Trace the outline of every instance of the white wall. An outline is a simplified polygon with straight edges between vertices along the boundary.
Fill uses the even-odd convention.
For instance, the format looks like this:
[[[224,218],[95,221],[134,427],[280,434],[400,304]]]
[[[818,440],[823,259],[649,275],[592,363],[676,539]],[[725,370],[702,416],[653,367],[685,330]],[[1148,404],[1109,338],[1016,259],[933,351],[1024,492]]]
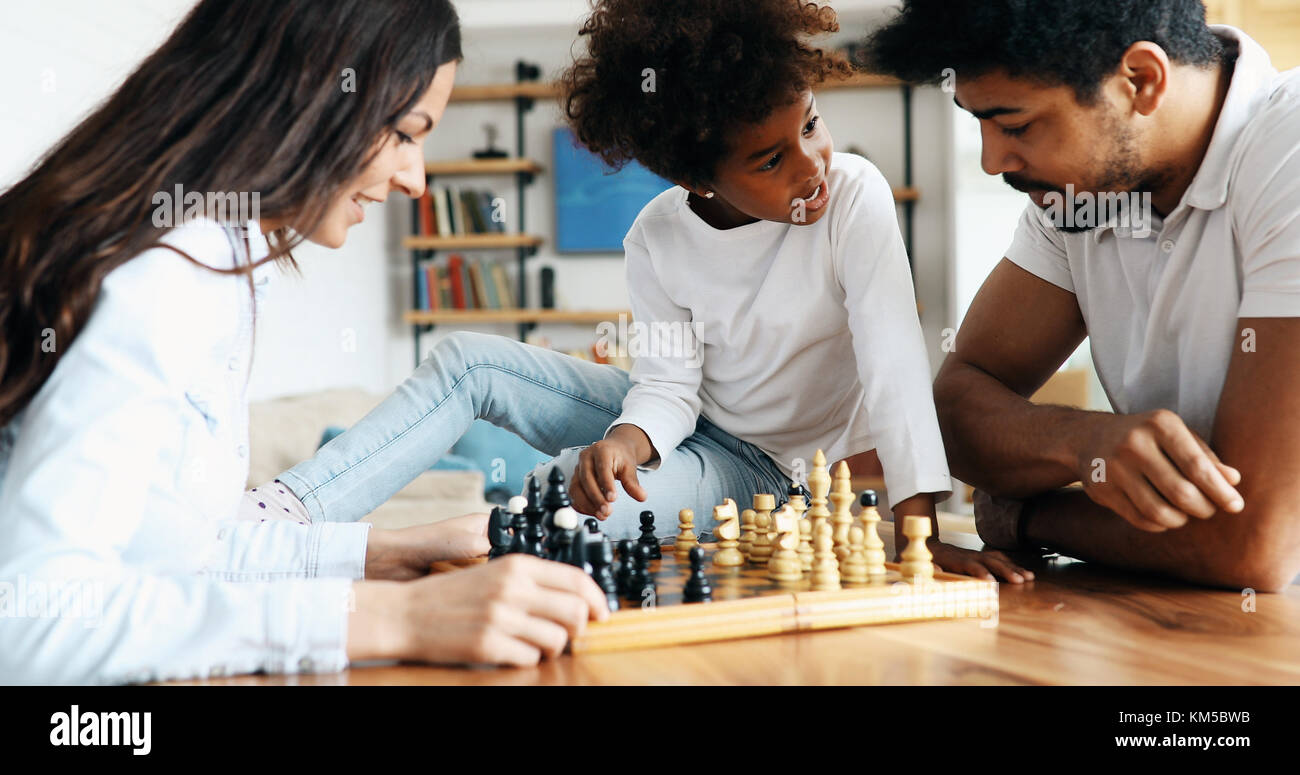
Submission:
[[[399,241],[409,228],[409,201],[393,199],[352,230],[347,245],[335,252],[307,244],[295,252],[305,277],[285,276],[273,283],[260,318],[251,392],[253,400],[350,385],[384,393],[407,376],[413,366],[412,330],[399,319],[411,300],[410,261]],[[6,2],[0,26],[0,65],[11,81],[0,102],[0,186],[11,184],[55,141],[110,92],[166,35],[192,5],[192,0],[47,0],[39,4]],[[516,58],[539,63],[550,77],[566,65],[587,0],[458,0],[465,21],[466,55],[459,83],[511,82]],[[935,89],[917,92],[914,149],[915,181],[924,194],[916,209],[915,265],[932,363],[938,367],[941,329],[951,324],[947,260],[950,250],[951,101]],[[894,184],[902,183],[900,101],[895,90],[830,92],[819,101],[838,148],[861,145]],[[620,256],[564,258],[545,246],[529,264],[531,301],[537,302],[536,271],[545,264],[555,267],[561,304],[574,308],[621,308],[627,304]],[[463,158],[484,144],[483,122],[496,122],[502,130],[499,145],[514,148],[513,112],[508,103],[455,104],[427,144],[430,159]],[[526,122],[529,154],[550,167],[550,132],[559,122],[557,107],[540,103]],[[553,236],[552,179],[544,173],[527,192],[528,230]],[[860,34],[886,3],[876,0],[840,0],[845,37]],[[558,344],[591,342],[591,331],[552,326],[546,331]],[[516,203],[512,178],[474,181],[498,190],[513,214]],[[514,327],[486,327],[510,336]],[[437,336],[422,338],[427,349]]]

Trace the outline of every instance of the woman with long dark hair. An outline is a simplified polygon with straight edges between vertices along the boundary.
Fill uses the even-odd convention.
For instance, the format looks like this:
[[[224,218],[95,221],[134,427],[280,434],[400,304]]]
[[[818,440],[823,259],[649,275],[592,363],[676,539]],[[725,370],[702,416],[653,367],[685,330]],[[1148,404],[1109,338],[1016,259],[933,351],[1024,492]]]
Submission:
[[[337,248],[370,205],[395,192],[417,198],[425,187],[423,145],[444,111],[461,54],[458,20],[447,0],[203,0],[108,100],[45,155],[29,175],[0,196],[0,604],[0,682],[119,682],[251,672],[336,671],[352,660],[377,658],[528,664],[560,651],[589,618],[605,616],[604,595],[577,568],[514,556],[465,572],[412,580],[432,559],[482,554],[487,548],[481,516],[403,531],[378,531],[360,523],[306,523],[274,517],[275,492],[241,510],[241,494],[248,470],[246,387],[259,286],[273,267],[298,268],[289,251],[303,240]]]

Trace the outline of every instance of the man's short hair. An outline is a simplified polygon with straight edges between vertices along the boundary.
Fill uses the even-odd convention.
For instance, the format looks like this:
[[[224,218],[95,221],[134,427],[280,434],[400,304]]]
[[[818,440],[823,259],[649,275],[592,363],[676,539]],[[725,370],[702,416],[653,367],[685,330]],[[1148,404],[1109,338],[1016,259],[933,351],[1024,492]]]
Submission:
[[[931,83],[943,80],[948,67],[956,78],[975,78],[996,70],[1005,70],[1010,76],[1072,87],[1079,102],[1088,104],[1097,96],[1102,80],[1116,70],[1124,52],[1136,41],[1149,41],[1160,46],[1173,62],[1207,68],[1220,60],[1224,46],[1206,25],[1204,4],[1199,0],[906,0],[899,14],[871,35],[866,42],[865,62],[872,71],[895,76],[909,83]]]

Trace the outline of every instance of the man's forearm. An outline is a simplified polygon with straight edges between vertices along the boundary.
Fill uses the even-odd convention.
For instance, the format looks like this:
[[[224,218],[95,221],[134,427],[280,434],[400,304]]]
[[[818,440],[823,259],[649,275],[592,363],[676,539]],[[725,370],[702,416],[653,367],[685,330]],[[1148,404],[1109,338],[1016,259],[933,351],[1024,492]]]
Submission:
[[[1064,407],[1033,404],[978,368],[963,363],[945,367],[935,385],[936,406],[951,469],[956,477],[991,494],[1020,497],[1061,487],[1079,480],[1080,473],[1076,439],[1081,429],[1099,413]]]
[[[1207,535],[1213,527],[1210,520],[1193,520],[1184,527],[1159,533],[1145,532],[1134,527],[1117,515],[1094,502],[1081,489],[1072,488],[1040,494],[1028,500],[1024,537],[1033,547],[1042,547],[1074,558],[1132,569],[1152,572],[1210,586],[1233,586],[1218,563],[1209,562],[1212,551],[1223,551],[1221,542]],[[1233,515],[1220,515],[1211,519],[1234,519]]]

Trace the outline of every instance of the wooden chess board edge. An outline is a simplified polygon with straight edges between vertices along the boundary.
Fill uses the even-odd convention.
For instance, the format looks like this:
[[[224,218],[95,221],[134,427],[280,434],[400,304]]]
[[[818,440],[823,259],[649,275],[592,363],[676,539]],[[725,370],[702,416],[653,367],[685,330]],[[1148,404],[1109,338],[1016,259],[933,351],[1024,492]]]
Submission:
[[[571,651],[576,654],[647,648],[797,632],[912,621],[968,618],[993,619],[998,609],[998,583],[950,574],[939,574],[946,579],[914,584],[900,581],[864,587],[818,592],[801,592],[755,598],[626,610],[614,613],[608,621],[589,625],[585,634],[572,642]]]

